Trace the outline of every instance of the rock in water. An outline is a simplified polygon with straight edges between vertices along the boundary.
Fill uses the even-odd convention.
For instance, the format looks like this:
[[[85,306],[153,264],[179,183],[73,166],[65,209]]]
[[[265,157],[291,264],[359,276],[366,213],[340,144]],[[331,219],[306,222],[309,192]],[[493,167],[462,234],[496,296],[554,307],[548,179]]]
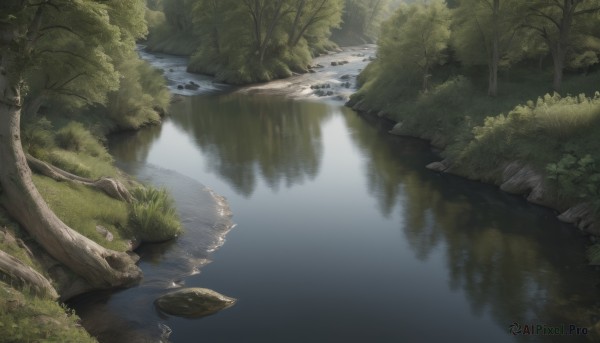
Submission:
[[[209,289],[203,288],[183,288],[163,295],[155,301],[156,306],[165,313],[177,316],[191,318],[195,318],[209,315],[231,306],[235,303],[236,299],[228,297]]]

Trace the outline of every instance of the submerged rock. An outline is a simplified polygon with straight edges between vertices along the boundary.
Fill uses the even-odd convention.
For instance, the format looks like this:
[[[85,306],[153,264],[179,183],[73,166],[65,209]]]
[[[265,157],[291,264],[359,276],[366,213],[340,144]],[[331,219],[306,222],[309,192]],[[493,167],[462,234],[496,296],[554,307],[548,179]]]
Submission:
[[[236,299],[228,297],[209,289],[203,288],[183,288],[163,295],[155,301],[156,306],[162,311],[168,314],[190,318],[195,318],[210,315],[229,307],[235,303]]]

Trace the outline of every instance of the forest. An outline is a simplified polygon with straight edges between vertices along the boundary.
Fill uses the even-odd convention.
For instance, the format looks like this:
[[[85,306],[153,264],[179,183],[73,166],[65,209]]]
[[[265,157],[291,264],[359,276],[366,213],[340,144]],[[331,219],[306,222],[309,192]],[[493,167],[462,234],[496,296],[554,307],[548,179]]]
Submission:
[[[506,192],[526,195],[530,201],[563,212],[576,207],[576,213],[562,218],[590,234],[600,236],[600,0],[228,0],[3,0],[0,4],[0,325],[5,341],[96,341],[79,326],[77,316],[58,302],[90,291],[130,287],[143,277],[133,252],[141,243],[163,242],[179,236],[183,228],[168,190],[145,185],[120,171],[106,148],[107,135],[161,124],[173,99],[162,72],[140,58],[137,49],[188,57],[187,71],[212,76],[216,82],[239,86],[287,78],[308,72],[315,57],[332,54],[352,45],[377,44],[377,56],[357,77],[357,90],[346,105],[359,112],[393,120],[392,134],[428,139],[444,159],[431,168],[498,185]],[[589,247],[589,261],[600,264],[600,243]],[[521,172],[523,179],[509,184],[506,180]],[[232,144],[230,156],[242,150]],[[208,125],[198,118],[198,127]],[[251,113],[242,119],[253,121]]]
[[[388,117],[398,122],[392,133],[414,136],[431,140],[433,145],[444,149],[442,155],[445,159],[438,168],[470,178],[500,185],[506,181],[507,166],[529,170],[540,177],[538,181],[504,189],[517,193],[529,193],[529,200],[562,211],[576,204],[583,204],[579,209],[588,219],[567,219],[585,231],[597,234],[599,229],[593,222],[600,208],[600,159],[599,150],[600,106],[598,56],[600,49],[600,2],[591,0],[561,1],[461,0],[405,4],[383,23],[378,41],[378,60],[370,64],[360,76],[361,87],[348,104],[354,108]],[[598,245],[589,249],[594,260],[598,260]]]

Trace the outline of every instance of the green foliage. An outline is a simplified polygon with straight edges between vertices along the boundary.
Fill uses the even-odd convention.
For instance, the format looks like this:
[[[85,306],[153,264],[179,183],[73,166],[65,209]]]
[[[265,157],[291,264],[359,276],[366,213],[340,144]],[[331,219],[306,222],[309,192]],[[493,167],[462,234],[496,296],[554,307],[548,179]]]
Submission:
[[[342,25],[338,28],[333,30],[332,40],[343,46],[376,42],[381,22],[389,11],[391,3],[391,0],[345,0],[342,18]]]
[[[118,67],[123,76],[118,90],[109,94],[109,102],[104,109],[109,117],[114,121],[118,128],[125,129],[138,129],[144,125],[160,123],[160,117],[159,113],[164,113],[169,105],[171,95],[166,86],[162,73],[137,57],[136,53],[132,51],[130,58],[123,60]]]
[[[91,156],[107,161],[112,161],[112,157],[108,153],[105,147],[99,142],[98,138],[93,136],[80,122],[71,122],[59,130],[56,134],[55,139],[58,146],[64,149],[79,152],[83,152]]]
[[[54,136],[52,124],[49,120],[44,117],[42,117],[35,120],[23,123],[22,132],[23,148],[28,153],[37,158],[44,159],[49,151],[55,146]]]
[[[590,264],[595,265],[600,265],[600,243],[596,243],[588,248],[587,253],[588,260],[590,261]]]
[[[450,12],[441,1],[434,1],[428,5],[420,4],[404,5],[399,8],[392,17],[382,24],[382,32],[379,43],[379,62],[381,66],[380,71],[392,77],[422,81],[422,91],[429,90],[432,69],[437,65],[443,64],[446,60],[446,51],[450,36]]]
[[[600,210],[600,165],[598,165],[596,159],[589,154],[581,157],[566,152],[558,162],[548,164],[546,168],[549,180],[552,180],[563,197],[585,201],[590,203],[596,211]]]
[[[133,190],[132,194],[136,200],[130,205],[129,214],[129,222],[131,226],[138,238],[145,242],[160,242],[172,239],[178,236],[181,231],[181,226],[174,204],[173,200],[165,189],[158,189],[151,187],[141,187]]]
[[[188,67],[189,71],[215,75],[217,80],[234,84],[241,84],[266,81],[291,76],[293,71],[305,71],[311,60],[311,52],[321,50],[328,45],[329,30],[340,23],[342,0],[310,0],[302,1],[280,0],[275,1],[199,0],[194,7],[194,21],[195,31],[201,42],[196,53],[192,56]]]
[[[112,198],[101,192],[82,185],[58,182],[46,177],[34,175],[33,181],[43,198],[58,217],[68,226],[105,247],[116,251],[126,251],[129,247],[128,239],[132,238],[132,233],[128,227],[128,214],[127,205],[123,202]],[[101,226],[110,231],[114,238],[112,241],[106,240],[95,227]]]
[[[146,13],[146,18],[150,32],[145,43],[147,50],[167,53],[177,55],[183,55],[188,56],[192,55],[200,43],[199,37],[195,34],[192,14],[192,10],[194,5],[194,1],[184,0],[165,0],[158,4],[153,4],[152,10],[149,8]]]
[[[0,282],[0,328],[3,342],[75,342],[82,343],[97,341],[78,325],[80,320],[73,311],[51,300],[38,298],[25,292],[21,293]]]

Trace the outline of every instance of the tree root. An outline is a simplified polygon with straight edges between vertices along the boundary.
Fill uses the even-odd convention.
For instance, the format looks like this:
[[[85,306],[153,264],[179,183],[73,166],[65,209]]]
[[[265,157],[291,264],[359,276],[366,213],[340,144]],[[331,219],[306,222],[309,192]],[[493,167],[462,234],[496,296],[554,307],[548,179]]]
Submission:
[[[26,289],[38,296],[44,297],[48,297],[54,300],[59,297],[56,291],[49,280],[29,266],[25,264],[18,259],[0,250],[0,278],[8,284],[21,289]]]
[[[28,154],[26,156],[29,167],[34,171],[57,181],[67,181],[95,188],[102,191],[113,198],[126,202],[130,202],[134,199],[125,186],[119,181],[113,178],[103,177],[97,180],[81,177],[63,170],[57,167],[40,160]]]

